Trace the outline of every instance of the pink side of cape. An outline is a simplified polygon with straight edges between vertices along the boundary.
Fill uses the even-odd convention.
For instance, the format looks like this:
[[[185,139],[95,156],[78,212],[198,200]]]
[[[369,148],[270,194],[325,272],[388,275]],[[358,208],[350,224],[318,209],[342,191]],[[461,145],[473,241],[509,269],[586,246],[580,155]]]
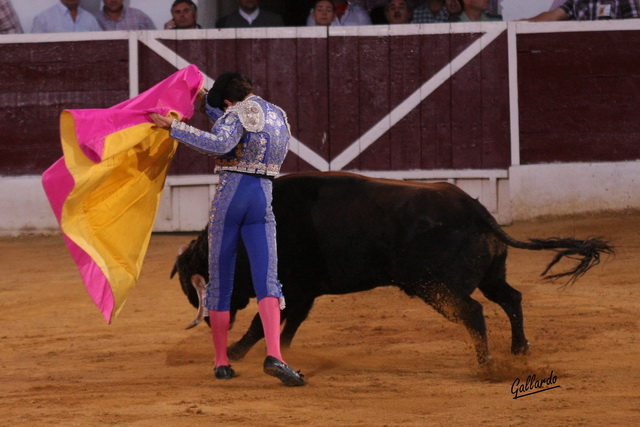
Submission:
[[[107,109],[67,110],[73,115],[78,143],[86,156],[93,161],[97,163],[103,160],[105,138],[109,135],[141,123],[150,122],[149,113],[155,112],[165,116],[172,110],[188,118],[193,114],[193,104],[194,98],[190,95],[195,85],[199,85],[202,81],[202,76],[196,66],[192,65],[181,70],[139,95]]]
[[[64,240],[69,251],[79,270],[82,279],[92,299],[102,313],[107,323],[110,323],[114,305],[113,294],[106,277],[90,256],[70,239],[67,235],[63,233]],[[75,183],[62,158],[43,173],[43,187],[60,226],[63,206]]]
[[[67,110],[73,115],[76,138],[80,147],[86,156],[95,163],[103,162],[104,144],[107,136],[129,127],[150,121],[149,115],[153,111],[165,116],[171,111],[176,111],[182,118],[189,119],[193,113],[193,105],[195,94],[202,82],[202,76],[196,66],[191,65],[179,71],[138,96],[106,109],[80,110]],[[102,313],[107,323],[111,323],[115,303],[111,286],[104,274],[93,259],[64,233],[64,225],[61,218],[65,201],[74,188],[75,183],[63,157],[44,172],[42,177],[43,187],[62,230],[67,247],[78,268],[85,286],[91,297]]]

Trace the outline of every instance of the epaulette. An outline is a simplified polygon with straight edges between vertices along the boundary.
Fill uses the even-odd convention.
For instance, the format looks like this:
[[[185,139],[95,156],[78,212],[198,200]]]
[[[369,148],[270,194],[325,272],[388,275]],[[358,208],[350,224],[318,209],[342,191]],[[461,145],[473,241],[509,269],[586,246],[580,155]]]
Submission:
[[[265,114],[260,105],[256,102],[252,100],[245,100],[233,106],[228,108],[227,112],[233,111],[237,112],[240,121],[245,129],[250,132],[259,132],[263,130],[265,125]]]

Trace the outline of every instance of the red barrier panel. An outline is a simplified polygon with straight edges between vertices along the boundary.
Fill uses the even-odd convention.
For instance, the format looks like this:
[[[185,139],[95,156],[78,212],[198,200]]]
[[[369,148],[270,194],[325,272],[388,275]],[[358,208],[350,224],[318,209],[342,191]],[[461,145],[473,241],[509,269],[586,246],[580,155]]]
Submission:
[[[604,30],[548,32],[548,24],[522,27],[527,31],[516,35],[515,49],[509,50],[509,32],[517,26],[498,23],[475,26],[471,24],[349,27],[324,29],[310,28],[268,29],[263,32],[238,30],[166,31],[133,33],[117,32],[107,35],[79,34],[85,41],[67,41],[69,36],[43,35],[4,36],[0,41],[0,107],[1,121],[0,175],[39,174],[61,155],[57,118],[64,108],[105,108],[129,98],[130,77],[136,79],[141,92],[187,64],[195,64],[210,78],[232,69],[253,77],[258,93],[286,110],[295,140],[282,171],[359,169],[363,170],[396,171],[443,169],[509,169],[513,143],[519,151],[519,164],[635,160],[640,158],[640,83],[640,31],[624,23],[589,23]],[[171,174],[208,174],[214,170],[211,160],[181,146],[171,168]],[[517,82],[518,105],[510,105],[510,79]],[[191,123],[204,129],[210,126],[204,117],[196,117]],[[519,141],[511,142],[511,131],[519,135]],[[625,31],[607,31],[615,26],[623,26]],[[510,117],[519,117],[519,124],[511,123]],[[518,68],[509,69],[509,57]]]

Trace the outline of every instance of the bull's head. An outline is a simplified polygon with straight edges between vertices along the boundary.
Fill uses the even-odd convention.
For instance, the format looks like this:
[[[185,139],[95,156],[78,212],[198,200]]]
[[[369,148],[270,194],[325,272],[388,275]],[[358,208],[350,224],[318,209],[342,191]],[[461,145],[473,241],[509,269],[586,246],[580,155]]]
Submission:
[[[204,305],[207,283],[209,278],[208,267],[208,236],[206,227],[196,239],[191,241],[187,246],[180,248],[170,277],[173,278],[177,272],[180,284],[191,305],[197,308],[196,318],[185,328],[189,329],[196,326],[204,320],[209,324],[208,311]],[[250,298],[254,296],[252,284],[249,279],[241,279],[248,274],[248,263],[245,250],[242,246],[239,250],[238,262],[241,266],[242,273],[237,272],[231,301],[230,320],[230,329],[233,325],[237,310],[245,308]],[[248,286],[244,283],[249,280]]]
[[[171,274],[171,279],[177,273],[183,291],[192,305],[197,308],[196,318],[185,329],[193,328],[205,319],[208,321],[207,311],[204,305],[204,300],[208,275],[207,257],[208,247],[206,229],[197,238],[193,240],[186,246],[180,248],[173,268]]]

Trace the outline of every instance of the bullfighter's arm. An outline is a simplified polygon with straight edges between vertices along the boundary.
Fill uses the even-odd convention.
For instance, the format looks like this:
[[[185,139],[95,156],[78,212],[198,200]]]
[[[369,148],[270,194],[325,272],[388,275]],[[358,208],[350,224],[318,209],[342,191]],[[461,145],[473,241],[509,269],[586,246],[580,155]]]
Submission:
[[[211,155],[222,155],[231,151],[239,142],[243,134],[244,128],[236,112],[229,112],[225,115],[216,121],[210,132],[204,131],[177,120],[173,120],[170,130],[170,136],[183,143],[201,152]]]

